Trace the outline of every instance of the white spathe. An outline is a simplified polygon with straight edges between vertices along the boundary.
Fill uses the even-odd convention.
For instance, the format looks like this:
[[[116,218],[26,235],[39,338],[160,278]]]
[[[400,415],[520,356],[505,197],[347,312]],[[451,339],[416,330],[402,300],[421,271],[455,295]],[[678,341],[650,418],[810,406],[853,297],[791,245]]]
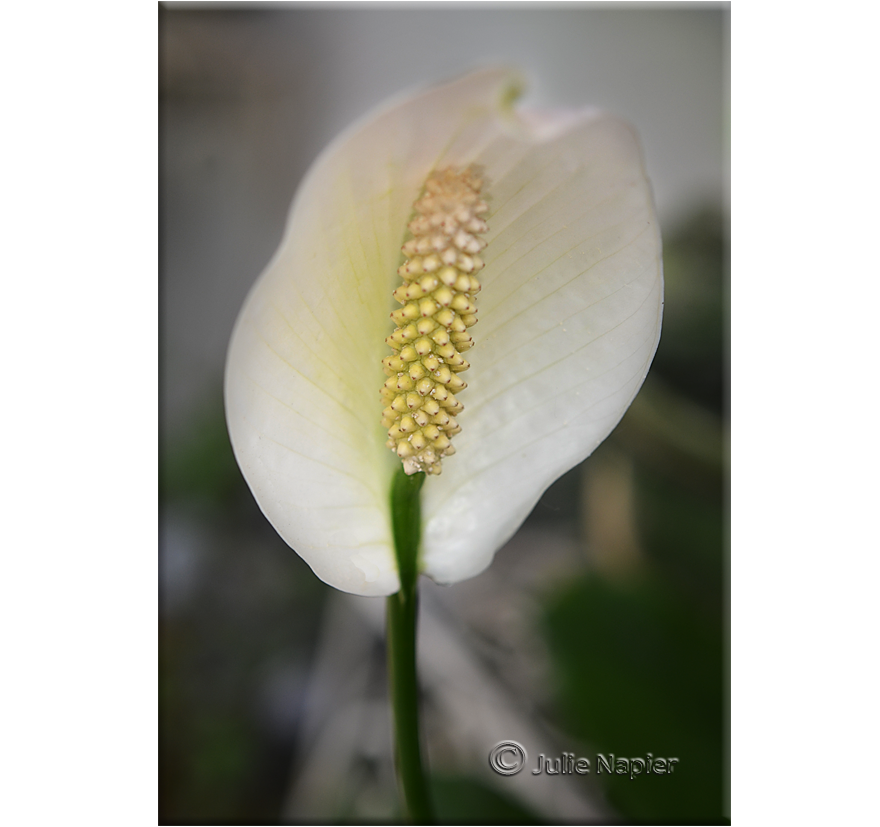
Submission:
[[[595,111],[518,114],[513,107],[520,79],[508,69],[488,69],[391,103],[342,134],[319,156],[296,195],[282,245],[249,294],[234,329],[227,362],[225,389],[228,425],[236,458],[260,507],[275,528],[325,582],[347,592],[377,597],[399,589],[390,523],[389,484],[400,461],[385,445],[379,390],[385,378],[380,361],[391,352],[383,340],[395,329],[390,317],[407,223],[427,177],[434,169],[479,165],[489,212],[476,326],[458,421],[462,429],[439,477],[428,477],[422,490],[422,570],[440,583],[452,583],[481,573],[555,479],[588,456],[618,423],[643,382],[659,340],[662,308],[661,244],[648,181],[636,136],[621,120]]]

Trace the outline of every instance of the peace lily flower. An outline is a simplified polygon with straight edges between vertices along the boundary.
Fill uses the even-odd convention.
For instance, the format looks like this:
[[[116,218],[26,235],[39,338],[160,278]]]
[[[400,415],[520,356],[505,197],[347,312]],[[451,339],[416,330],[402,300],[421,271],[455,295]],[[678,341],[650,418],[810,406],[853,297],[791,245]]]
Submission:
[[[440,331],[430,353],[443,349],[456,361],[472,335],[468,373],[445,370],[460,396],[449,431],[455,451],[436,449],[426,464],[410,458],[407,471],[434,470],[422,488],[421,571],[442,584],[458,581],[482,572],[554,480],[588,456],[615,427],[642,384],[659,340],[662,303],[660,239],[638,141],[625,122],[595,111],[518,112],[513,105],[521,85],[513,72],[492,68],[397,101],[372,114],[337,138],[316,161],[296,195],[281,247],[248,296],[233,332],[226,372],[227,419],[236,458],[259,505],[278,532],[327,584],[360,595],[391,595],[399,589],[389,505],[390,482],[403,461],[427,448],[401,425],[406,411],[390,414],[397,391],[380,390],[408,375],[411,354],[402,350]],[[443,246],[433,244],[428,179],[467,180],[474,194],[457,227],[468,234],[446,261],[425,261]],[[400,332],[393,351],[385,341],[398,329],[441,312],[443,266],[475,278],[458,284],[458,318],[466,318],[467,333],[436,325],[413,339]],[[427,396],[410,398],[419,414],[442,388],[431,371],[444,366],[429,363]],[[411,320],[405,308],[425,295],[438,300]],[[442,337],[451,329],[456,355]],[[460,204],[450,202],[444,215],[454,215]],[[429,434],[442,449],[450,440]],[[423,272],[437,283],[420,285]]]

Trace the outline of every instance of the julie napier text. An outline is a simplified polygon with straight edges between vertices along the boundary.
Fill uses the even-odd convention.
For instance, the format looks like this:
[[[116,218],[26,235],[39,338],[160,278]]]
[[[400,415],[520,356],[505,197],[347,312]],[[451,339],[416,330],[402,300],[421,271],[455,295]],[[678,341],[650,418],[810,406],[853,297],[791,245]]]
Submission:
[[[588,758],[576,757],[573,753],[563,752],[560,757],[554,758],[547,757],[542,753],[538,755],[536,768],[531,771],[534,776],[543,773],[550,775],[567,774],[589,774],[593,766],[597,775],[608,773],[627,775],[632,779],[639,775],[652,774],[664,775],[673,773],[675,766],[680,760],[674,757],[667,758],[655,757],[650,753],[643,757],[627,757],[598,753],[593,763]]]

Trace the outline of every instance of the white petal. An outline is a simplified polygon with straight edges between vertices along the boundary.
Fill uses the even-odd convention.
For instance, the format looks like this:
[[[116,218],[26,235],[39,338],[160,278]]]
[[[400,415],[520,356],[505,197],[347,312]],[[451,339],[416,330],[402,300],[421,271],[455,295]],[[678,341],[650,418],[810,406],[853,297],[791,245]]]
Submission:
[[[392,543],[388,503],[390,478],[400,461],[384,445],[387,436],[380,422],[381,359],[390,352],[383,339],[394,330],[389,316],[406,225],[424,180],[452,138],[476,124],[494,121],[501,95],[510,90],[510,73],[495,69],[407,99],[372,115],[343,134],[319,157],[297,193],[281,248],[253,288],[236,323],[228,354],[225,387],[228,426],[236,458],[261,509],[282,537],[301,555],[323,581],[347,592],[387,596],[399,588]]]
[[[616,423],[638,389],[656,345],[660,303],[659,244],[638,149],[630,131],[614,119],[571,115],[517,119],[509,106],[519,83],[507,70],[487,70],[399,102],[357,125],[334,142],[316,162],[297,195],[281,248],[249,295],[233,333],[226,374],[227,417],[236,457],[261,508],[284,539],[332,586],[359,594],[386,595],[398,589],[388,513],[389,481],[399,462],[384,445],[378,390],[384,379],[380,364],[393,326],[388,318],[406,223],[428,173],[434,168],[478,162],[485,167],[491,213],[475,348],[467,353],[471,365],[455,454],[423,488],[425,571],[445,583],[482,571],[551,481],[593,450]]]
[[[536,142],[518,141],[516,129],[479,152],[461,159],[482,164],[491,200],[477,326],[471,330],[476,346],[469,352],[468,388],[460,397],[466,409],[457,419],[463,431],[455,438],[456,453],[437,480],[428,480],[423,493],[425,571],[439,582],[451,583],[480,573],[523,521],[552,481],[588,456],[618,423],[643,382],[659,340],[662,305],[661,245],[648,182],[635,136],[621,120],[592,113],[521,120]]]

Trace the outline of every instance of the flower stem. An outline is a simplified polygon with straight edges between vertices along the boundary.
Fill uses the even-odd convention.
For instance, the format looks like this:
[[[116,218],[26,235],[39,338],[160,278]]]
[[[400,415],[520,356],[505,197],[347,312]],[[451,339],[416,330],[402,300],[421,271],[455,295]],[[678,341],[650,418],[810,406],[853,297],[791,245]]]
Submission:
[[[418,552],[421,528],[419,492],[425,478],[424,472],[408,476],[401,467],[392,482],[391,499],[392,524],[401,586],[400,591],[387,599],[387,633],[390,693],[394,720],[395,744],[395,758],[401,792],[412,824],[434,824],[432,808],[421,757],[418,710],[418,691],[416,665],[416,647]]]

